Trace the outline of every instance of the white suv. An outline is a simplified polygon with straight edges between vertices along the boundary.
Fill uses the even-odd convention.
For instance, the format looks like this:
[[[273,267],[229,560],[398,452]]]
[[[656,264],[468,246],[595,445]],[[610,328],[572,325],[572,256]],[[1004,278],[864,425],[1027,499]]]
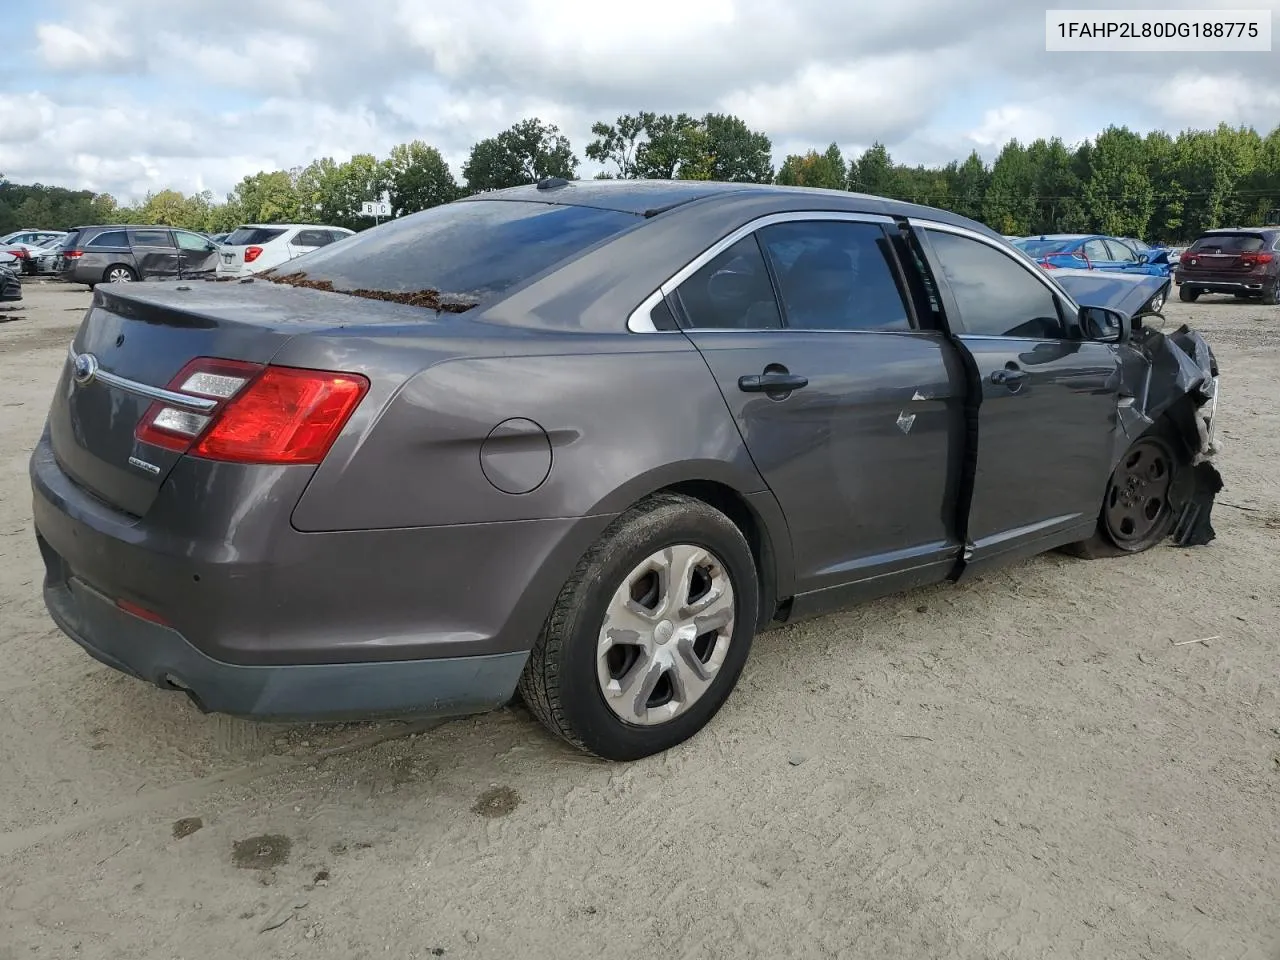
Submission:
[[[219,258],[216,269],[217,276],[247,276],[265,271],[311,251],[353,235],[353,231],[338,227],[298,224],[250,224],[236,228],[219,246]]]

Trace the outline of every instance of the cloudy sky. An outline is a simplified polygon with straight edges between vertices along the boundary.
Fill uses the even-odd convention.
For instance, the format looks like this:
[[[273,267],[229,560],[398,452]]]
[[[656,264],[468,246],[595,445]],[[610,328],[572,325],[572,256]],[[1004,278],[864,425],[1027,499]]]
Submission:
[[[366,151],[382,155],[395,143],[420,137],[440,149],[457,173],[472,143],[530,115],[559,124],[581,157],[593,121],[640,110],[735,113],[772,136],[777,157],[833,141],[853,153],[880,139],[898,160],[936,164],[978,150],[989,158],[1008,137],[1083,139],[1113,122],[1144,130],[1246,122],[1268,129],[1280,121],[1280,59],[1274,54],[1046,54],[1044,4],[1010,0],[653,0],[639,5],[561,0],[357,0],[275,0],[257,5],[160,0],[84,0],[73,3],[5,3],[5,56],[0,61],[0,170],[10,179],[108,191],[126,200],[163,187],[224,193],[245,174]],[[1172,1],[1152,7],[1280,9],[1280,0]],[[1111,7],[1092,0],[1053,6]]]

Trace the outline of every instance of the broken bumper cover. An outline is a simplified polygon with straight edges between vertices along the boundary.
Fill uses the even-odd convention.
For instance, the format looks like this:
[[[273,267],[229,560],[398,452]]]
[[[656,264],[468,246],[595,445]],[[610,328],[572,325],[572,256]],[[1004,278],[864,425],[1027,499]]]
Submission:
[[[1191,467],[1170,497],[1178,514],[1171,534],[1178,546],[1206,545],[1216,537],[1210,518],[1214,498],[1223,487],[1223,480],[1211,460],[1220,450],[1216,428],[1219,399],[1219,370],[1212,349],[1200,334],[1183,325],[1169,335],[1146,328],[1138,328],[1134,345],[1150,361],[1143,388],[1127,407],[1130,424],[1124,424],[1124,410],[1121,418],[1127,434],[1140,435],[1160,417],[1168,415],[1190,454]]]
[[[108,666],[165,689],[185,691],[201,710],[266,720],[344,720],[406,715],[455,717],[499,708],[511,698],[528,656],[526,652],[423,660],[284,665],[238,665],[219,661],[198,650],[175,629],[134,616],[78,578],[50,576],[44,586],[44,602],[57,625],[93,657]],[[48,546],[41,541],[49,565]]]

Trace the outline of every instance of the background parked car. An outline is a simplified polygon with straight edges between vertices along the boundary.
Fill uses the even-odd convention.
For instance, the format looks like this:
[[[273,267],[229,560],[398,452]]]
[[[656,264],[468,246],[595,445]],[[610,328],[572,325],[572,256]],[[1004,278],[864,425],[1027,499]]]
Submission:
[[[212,273],[216,264],[218,247],[206,237],[192,232],[163,226],[98,225],[77,227],[62,244],[59,273],[64,281],[87,284],[91,288],[99,283],[187,277]]]
[[[248,224],[240,227],[227,236],[221,247],[217,272],[218,276],[242,276],[260,273],[311,251],[353,235],[353,231],[338,227],[297,224]]]
[[[35,229],[23,229],[9,234],[0,238],[0,244],[20,244],[44,247],[51,245],[66,236],[66,231],[39,230]]]
[[[1149,248],[1147,252],[1139,252],[1121,238],[1101,235],[1061,234],[1021,238],[1013,244],[1038,262],[1045,269],[1072,268],[1098,269],[1140,273],[1161,276],[1170,274],[1166,249]]]
[[[32,257],[34,261],[34,268],[33,273],[38,276],[50,277],[56,275],[60,270],[59,260],[63,246],[64,238],[51,241],[45,246],[32,251]]]
[[[1244,298],[1257,299],[1270,306],[1280,303],[1280,233],[1280,227],[1261,228],[1232,228],[1207,231],[1182,253],[1176,275],[1180,300],[1193,303],[1202,293],[1225,293]]]
[[[21,245],[0,243],[0,268],[8,269],[16,275],[20,275],[26,271],[26,261],[29,254],[27,248]]]

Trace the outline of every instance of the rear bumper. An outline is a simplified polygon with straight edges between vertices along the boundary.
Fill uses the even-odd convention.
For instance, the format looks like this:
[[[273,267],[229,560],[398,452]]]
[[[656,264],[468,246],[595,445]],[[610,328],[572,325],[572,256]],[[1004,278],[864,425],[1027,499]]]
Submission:
[[[511,699],[528,655],[523,653],[400,661],[260,666],[230,664],[205,655],[174,629],[144,620],[118,608],[112,601],[75,576],[63,582],[45,582],[44,602],[56,624],[95,659],[113,668],[166,689],[185,691],[201,710],[266,720],[355,720],[407,714],[450,717],[496,709]]]
[[[1175,284],[1212,292],[1261,292],[1271,277],[1244,276],[1229,277],[1188,275],[1180,270],[1175,275]]]
[[[326,533],[300,533],[289,524],[289,513],[311,476],[311,468],[245,468],[220,463],[216,495],[202,461],[179,461],[143,519],[120,513],[97,500],[67,477],[55,458],[46,432],[30,458],[34,525],[46,569],[44,598],[54,622],[92,655],[110,666],[166,688],[186,689],[205,710],[266,718],[325,719],[405,714],[458,715],[493,708],[510,699],[532,644],[573,566],[612,518],[608,516]],[[157,623],[121,609],[120,601],[155,614]]]

